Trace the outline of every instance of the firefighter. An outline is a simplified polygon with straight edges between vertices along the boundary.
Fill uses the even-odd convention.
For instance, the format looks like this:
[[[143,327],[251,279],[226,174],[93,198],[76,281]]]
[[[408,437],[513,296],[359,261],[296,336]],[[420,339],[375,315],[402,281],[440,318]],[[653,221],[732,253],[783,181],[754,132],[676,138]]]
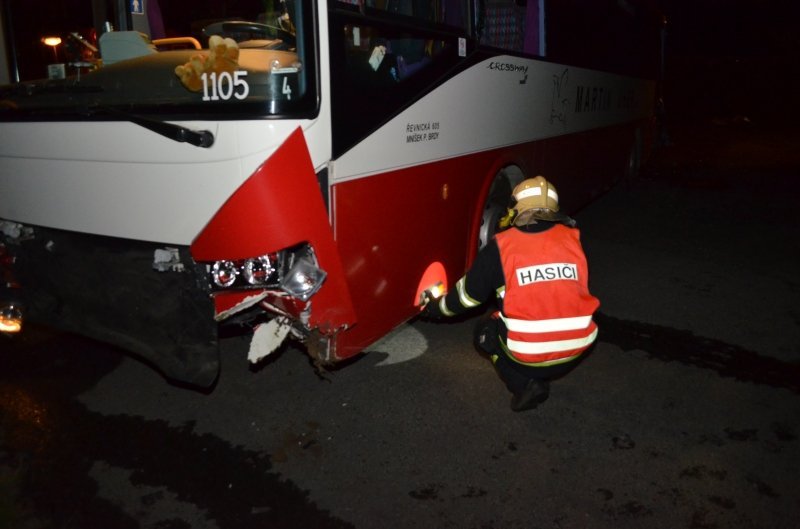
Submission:
[[[511,410],[518,411],[534,409],[549,397],[549,381],[570,371],[596,339],[597,327],[592,317],[600,303],[588,290],[588,265],[574,220],[559,211],[558,196],[555,187],[542,176],[523,180],[512,192],[515,204],[510,228],[497,234],[478,254],[472,266],[446,295],[425,305],[422,313],[429,318],[450,317],[479,306],[494,295],[499,310],[484,318],[475,328],[475,347],[489,355],[497,371],[511,393]]]

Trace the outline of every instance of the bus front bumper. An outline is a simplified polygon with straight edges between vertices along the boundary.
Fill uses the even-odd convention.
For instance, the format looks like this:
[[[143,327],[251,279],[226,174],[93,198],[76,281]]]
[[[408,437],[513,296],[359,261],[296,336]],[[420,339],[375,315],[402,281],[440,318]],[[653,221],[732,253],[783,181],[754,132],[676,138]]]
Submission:
[[[0,242],[13,257],[5,260],[12,263],[16,287],[13,291],[17,302],[23,307],[25,320],[44,324],[111,344],[133,353],[157,369],[168,379],[198,387],[209,387],[216,381],[219,371],[219,351],[213,301],[209,295],[204,266],[195,265],[187,247],[166,248],[162,245],[9,223],[0,219],[0,224],[10,229],[0,230]],[[159,259],[165,253],[176,256],[172,263]]]

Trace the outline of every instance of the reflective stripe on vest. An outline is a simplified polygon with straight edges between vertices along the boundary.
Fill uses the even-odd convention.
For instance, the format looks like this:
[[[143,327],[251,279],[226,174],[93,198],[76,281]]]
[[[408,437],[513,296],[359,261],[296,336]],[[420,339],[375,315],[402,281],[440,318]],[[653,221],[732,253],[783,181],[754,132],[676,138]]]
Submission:
[[[501,314],[501,318],[505,323],[506,327],[510,332],[531,333],[541,333],[563,331],[586,329],[590,326],[592,319],[592,315],[584,316],[533,321],[508,318]]]
[[[595,327],[589,335],[585,337],[566,340],[535,342],[520,341],[511,339],[507,339],[507,347],[514,352],[525,355],[549,355],[553,353],[557,353],[576,350],[583,350],[593,343],[599,330]]]

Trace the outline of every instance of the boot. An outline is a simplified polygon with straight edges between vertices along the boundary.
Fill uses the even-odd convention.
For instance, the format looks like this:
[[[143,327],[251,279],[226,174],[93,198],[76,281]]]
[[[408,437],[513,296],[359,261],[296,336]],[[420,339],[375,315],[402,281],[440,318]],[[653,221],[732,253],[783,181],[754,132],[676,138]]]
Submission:
[[[510,407],[513,411],[517,412],[534,409],[540,404],[547,400],[549,393],[549,382],[545,380],[530,379],[523,391],[516,393],[512,396]]]
[[[483,317],[475,326],[473,332],[473,345],[477,351],[491,355],[497,354],[499,326],[498,323],[498,313],[495,313],[490,316]]]

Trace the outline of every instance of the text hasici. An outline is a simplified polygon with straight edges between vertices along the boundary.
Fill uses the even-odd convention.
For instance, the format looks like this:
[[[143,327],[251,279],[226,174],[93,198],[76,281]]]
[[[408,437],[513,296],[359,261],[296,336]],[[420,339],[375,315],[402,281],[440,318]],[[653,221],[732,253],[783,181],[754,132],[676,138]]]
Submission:
[[[522,286],[544,281],[565,280],[578,280],[578,270],[576,265],[572,263],[550,263],[545,264],[516,269],[516,275],[519,285]]]

